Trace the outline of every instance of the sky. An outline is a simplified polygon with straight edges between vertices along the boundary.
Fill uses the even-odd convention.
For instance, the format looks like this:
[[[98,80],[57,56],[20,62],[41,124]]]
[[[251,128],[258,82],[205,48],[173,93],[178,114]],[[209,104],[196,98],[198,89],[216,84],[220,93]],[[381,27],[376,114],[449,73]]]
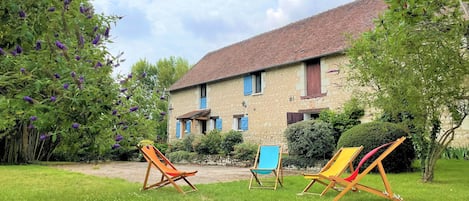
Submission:
[[[114,56],[124,51],[122,58],[126,60],[119,67],[114,70],[114,74],[128,74],[133,64],[143,59],[154,65],[158,60],[172,56],[186,59],[190,65],[196,64],[202,57],[208,53],[241,41],[286,25],[353,1],[354,0],[91,0],[97,14],[124,16],[121,20],[117,21],[116,25],[111,27],[111,39],[113,43],[106,45]]]

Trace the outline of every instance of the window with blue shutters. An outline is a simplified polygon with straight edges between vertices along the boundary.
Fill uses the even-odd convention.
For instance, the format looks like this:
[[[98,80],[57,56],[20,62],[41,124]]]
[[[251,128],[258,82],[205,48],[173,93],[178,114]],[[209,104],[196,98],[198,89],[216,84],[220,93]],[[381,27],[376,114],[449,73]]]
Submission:
[[[244,78],[244,95],[247,96],[252,94],[252,76],[250,75],[246,75]]]
[[[221,118],[217,118],[215,121],[215,128],[220,131],[222,130],[222,119]]]
[[[186,128],[185,133],[191,133],[191,120],[187,120],[186,123]]]
[[[176,122],[176,138],[179,139],[181,138],[181,131],[180,133],[181,128],[181,124],[179,120],[177,121]]]
[[[207,98],[205,97],[201,98],[200,99],[200,109],[206,109],[207,107]]]
[[[248,130],[248,118],[246,115],[245,117],[241,117],[240,120],[241,126],[240,124],[240,128],[243,132],[244,131]]]
[[[243,131],[247,131],[248,129],[248,116],[242,114],[240,115],[233,115],[233,130]]]
[[[206,109],[207,107],[207,97],[206,84],[201,84],[200,87],[200,109]]]

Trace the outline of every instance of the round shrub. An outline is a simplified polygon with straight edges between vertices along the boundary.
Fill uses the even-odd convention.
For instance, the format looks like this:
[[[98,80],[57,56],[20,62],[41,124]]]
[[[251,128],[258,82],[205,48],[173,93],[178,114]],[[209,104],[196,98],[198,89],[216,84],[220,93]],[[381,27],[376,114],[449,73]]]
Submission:
[[[234,155],[233,157],[242,161],[247,161],[249,160],[253,162],[257,153],[258,147],[258,145],[250,143],[242,143],[234,146]]]
[[[229,154],[233,151],[234,151],[234,146],[238,144],[243,143],[243,137],[241,132],[233,130],[231,130],[223,136],[221,144],[221,149],[223,153],[228,155]]]
[[[203,136],[200,140],[200,144],[198,146],[194,147],[195,151],[199,154],[218,154],[220,150],[220,146],[222,139],[222,137],[219,130],[212,130],[207,134]]]
[[[355,167],[364,155],[373,149],[379,146],[395,140],[403,136],[408,136],[405,130],[396,124],[387,122],[371,122],[358,125],[348,130],[342,134],[337,144],[337,148],[344,147],[361,146],[363,144],[364,148],[360,154],[354,162]],[[411,164],[415,157],[415,152],[411,140],[408,138],[382,161],[384,167],[387,172],[394,172],[394,173],[411,171]],[[362,167],[362,171],[377,158],[387,148],[383,148],[365,163]],[[373,171],[377,172],[377,167]]]
[[[181,151],[174,151],[176,152],[167,153],[166,156],[168,159],[174,163],[188,162],[190,163],[196,157],[196,153],[195,152]]]
[[[318,160],[322,160],[330,158],[335,148],[335,141],[333,135],[333,131],[331,127],[328,123],[322,121],[310,120],[295,123],[289,126],[284,132],[288,145],[288,149],[289,155],[300,160],[297,164],[303,164],[307,166],[313,166]]]

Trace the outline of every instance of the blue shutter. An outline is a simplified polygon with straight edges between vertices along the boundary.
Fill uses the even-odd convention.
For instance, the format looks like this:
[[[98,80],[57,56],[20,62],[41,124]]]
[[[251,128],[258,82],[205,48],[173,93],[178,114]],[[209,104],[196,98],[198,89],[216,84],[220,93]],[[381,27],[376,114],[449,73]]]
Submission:
[[[201,97],[200,100],[200,109],[204,109],[207,108],[207,102],[206,97]]]
[[[248,117],[242,117],[241,120],[241,130],[245,131],[248,130]]]
[[[192,121],[188,120],[186,122],[186,129],[187,133],[191,133],[191,122]]]
[[[244,94],[245,96],[253,94],[252,93],[252,76],[250,75],[246,75],[244,78]]]
[[[179,139],[180,139],[181,134],[180,136],[181,133],[180,132],[181,127],[180,129],[180,122],[178,121],[176,121],[176,138]]]
[[[222,119],[219,118],[215,120],[215,128],[220,131],[222,130]]]

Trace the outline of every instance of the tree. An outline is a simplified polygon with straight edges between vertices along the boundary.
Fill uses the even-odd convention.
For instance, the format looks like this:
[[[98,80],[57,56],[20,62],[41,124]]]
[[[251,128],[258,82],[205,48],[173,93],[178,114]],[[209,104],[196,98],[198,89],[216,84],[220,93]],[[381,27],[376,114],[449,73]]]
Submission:
[[[167,136],[167,118],[166,114],[168,113],[168,94],[167,89],[189,69],[188,62],[181,58],[171,57],[168,59],[164,58],[159,60],[156,65],[152,65],[145,60],[140,60],[132,66],[131,72],[121,83],[123,94],[127,94],[128,101],[140,106],[139,111],[144,118],[140,120],[145,125],[145,133],[149,133],[153,134],[145,137],[161,142],[166,142]],[[129,77],[133,78],[137,75],[137,79],[129,79]],[[138,79],[144,77],[146,79]]]
[[[467,46],[468,23],[463,17],[459,1],[455,0],[388,0],[389,9],[375,21],[375,29],[365,33],[352,42],[351,46],[347,53],[350,58],[350,64],[353,72],[350,78],[361,86],[366,86],[366,94],[373,106],[381,109],[393,119],[398,119],[409,127],[409,131],[421,162],[422,172],[422,181],[431,182],[434,176],[434,167],[443,149],[447,147],[453,139],[455,129],[461,126],[463,121],[468,114],[468,81],[469,61],[467,55]],[[444,128],[441,120],[448,114],[451,118],[448,127]]]
[[[0,18],[3,22],[0,26],[0,117],[0,162],[19,163],[48,159],[56,147],[68,156],[86,160],[99,158],[111,147],[114,137],[113,127],[116,118],[112,114],[112,109],[116,100],[118,88],[111,76],[112,69],[117,63],[113,56],[106,51],[105,44],[109,41],[110,25],[120,17],[114,16],[106,16],[95,14],[91,5],[87,0],[66,0],[62,1],[48,0],[43,1],[29,0],[20,1],[12,0],[1,0],[0,5]]]

